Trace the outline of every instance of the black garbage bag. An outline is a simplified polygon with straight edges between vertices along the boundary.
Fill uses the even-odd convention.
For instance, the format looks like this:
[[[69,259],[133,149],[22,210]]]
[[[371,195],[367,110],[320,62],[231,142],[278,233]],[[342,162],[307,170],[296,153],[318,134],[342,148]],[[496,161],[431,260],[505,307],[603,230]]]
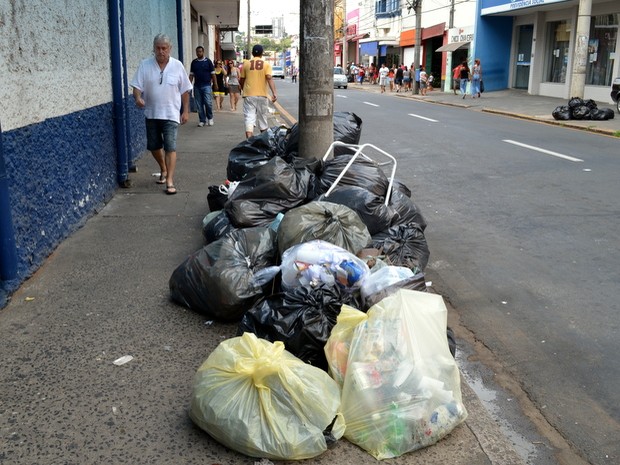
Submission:
[[[411,222],[391,227],[387,230],[373,236],[372,241],[372,247],[380,250],[382,254],[387,256],[392,264],[398,266],[403,266],[409,268],[416,273],[424,270],[429,260],[430,252],[424,234],[423,230],[419,224]]]
[[[227,179],[230,181],[239,181],[243,179],[251,169],[265,164],[274,157],[283,153],[283,148],[282,146],[287,130],[277,127],[272,127],[261,133],[241,142],[229,152],[227,168]]]
[[[361,136],[362,120],[356,114],[349,112],[334,112],[333,117],[333,140],[349,144],[358,144]],[[291,128],[287,136],[284,152],[287,155],[293,152],[299,153],[299,127],[296,122]],[[343,147],[337,147],[334,151],[334,155],[346,153],[350,153],[350,150]],[[325,153],[317,153],[314,158],[322,159]]]
[[[265,164],[250,171],[244,180],[239,183],[229,198],[225,206],[225,210],[234,226],[240,228],[266,225],[272,222],[279,213],[283,213],[295,207],[308,201],[308,193],[313,180],[312,173],[303,167],[299,171],[279,157],[274,157]]]
[[[397,179],[394,179],[393,185],[393,189],[398,190],[407,197],[411,197],[412,193],[408,186],[401,181]]]
[[[356,212],[346,206],[324,201],[313,201],[306,204],[290,210],[285,213],[278,228],[277,237],[278,248],[281,255],[292,246],[314,240],[322,240],[342,248],[353,254],[368,246],[371,241],[371,236],[366,226]]]
[[[590,99],[587,100],[583,102],[586,107],[591,110],[596,109],[598,108],[597,104],[594,100]]]
[[[228,193],[224,192],[220,185],[212,185],[208,187],[207,201],[210,212],[218,211],[223,209],[225,204],[228,199]]]
[[[338,182],[337,186],[356,186],[364,188],[378,196],[385,196],[389,185],[389,180],[378,164],[359,155]],[[336,180],[351,159],[353,155],[345,154],[328,159],[324,163],[324,167],[319,180],[319,187],[321,194],[326,193]]]
[[[258,337],[272,342],[279,341],[284,342],[286,350],[307,363],[327,371],[327,363],[324,352],[324,347],[339,314],[342,305],[351,301],[351,295],[336,286],[321,285],[317,287],[302,286],[279,293],[262,299],[244,314],[238,329],[238,335],[248,332],[254,333]]]
[[[577,97],[573,97],[569,99],[568,104],[568,105],[571,110],[571,111],[575,108],[585,105],[585,101],[581,98]]]
[[[203,236],[207,244],[215,241],[223,237],[228,233],[237,229],[232,224],[228,216],[225,211],[221,210],[218,215],[217,215],[203,226]]]
[[[267,283],[262,286],[257,285],[254,279],[254,272],[275,264],[277,256],[275,244],[275,233],[271,229],[259,227],[236,230],[192,254],[174,270],[169,281],[170,294],[173,300],[193,310],[204,314],[211,318],[223,321],[238,321],[251,306],[270,289],[272,283]]]
[[[591,110],[590,111],[590,119],[600,121],[604,120],[613,119],[614,117],[614,112],[612,109],[606,108],[599,108]]]
[[[385,198],[377,195],[361,187],[353,186],[337,186],[327,198],[324,193],[316,200],[330,202],[347,206],[356,212],[368,229],[368,232],[372,235],[389,228],[392,220],[393,212],[390,207],[385,205]]]
[[[422,214],[413,200],[397,189],[392,189],[392,194],[389,201],[389,206],[393,209],[394,213],[392,220],[391,226],[394,226],[413,222],[418,224],[423,230],[426,228],[427,224]]]
[[[552,114],[555,120],[570,120],[571,118],[571,113],[570,108],[566,105],[556,107],[553,111]]]
[[[590,110],[586,105],[583,105],[572,108],[572,119],[579,120],[586,120],[590,119]]]

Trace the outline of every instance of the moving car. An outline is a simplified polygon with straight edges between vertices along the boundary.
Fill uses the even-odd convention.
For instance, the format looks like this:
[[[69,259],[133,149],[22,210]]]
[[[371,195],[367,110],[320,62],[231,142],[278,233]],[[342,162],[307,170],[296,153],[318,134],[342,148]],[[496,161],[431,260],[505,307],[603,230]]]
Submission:
[[[279,78],[284,79],[285,77],[285,75],[284,70],[282,66],[272,66],[272,77],[275,78]]]
[[[620,112],[620,77],[618,77],[613,80],[612,86],[611,97],[616,104],[616,107],[619,114]]]
[[[338,67],[334,67],[333,74],[334,72],[333,76],[334,88],[339,88],[344,87],[342,88],[347,89],[348,83],[347,77],[343,69],[343,68],[336,66]]]

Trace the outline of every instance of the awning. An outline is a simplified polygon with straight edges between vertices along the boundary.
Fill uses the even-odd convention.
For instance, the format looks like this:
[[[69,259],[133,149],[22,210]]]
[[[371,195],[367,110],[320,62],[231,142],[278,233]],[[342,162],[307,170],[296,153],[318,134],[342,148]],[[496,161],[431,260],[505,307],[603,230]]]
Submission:
[[[347,41],[349,42],[353,42],[358,41],[361,39],[367,38],[369,35],[369,33],[363,33],[365,34],[360,34],[348,37],[347,36]]]
[[[233,43],[220,43],[220,46],[221,50],[235,50],[235,44]]]
[[[464,42],[455,42],[448,44],[442,46],[435,50],[437,52],[451,52],[459,49],[468,47],[470,43],[470,41],[466,41]]]

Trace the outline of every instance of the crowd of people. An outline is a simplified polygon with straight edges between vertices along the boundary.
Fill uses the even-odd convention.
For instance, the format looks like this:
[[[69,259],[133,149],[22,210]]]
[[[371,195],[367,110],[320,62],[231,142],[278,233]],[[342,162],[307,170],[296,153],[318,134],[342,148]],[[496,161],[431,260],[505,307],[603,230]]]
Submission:
[[[432,91],[434,78],[433,73],[428,73],[422,68],[416,69],[413,63],[409,67],[403,64],[396,66],[389,65],[385,63],[378,67],[374,62],[366,66],[361,64],[349,63],[345,69],[349,82],[354,82],[360,84],[368,83],[372,85],[380,85],[382,93],[387,92],[401,92],[412,91],[414,82],[417,82],[422,95],[426,95],[426,91]]]

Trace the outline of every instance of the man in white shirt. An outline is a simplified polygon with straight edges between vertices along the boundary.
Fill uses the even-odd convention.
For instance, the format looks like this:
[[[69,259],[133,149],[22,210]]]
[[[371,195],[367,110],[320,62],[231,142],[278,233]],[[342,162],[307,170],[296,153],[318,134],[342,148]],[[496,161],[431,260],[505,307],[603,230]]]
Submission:
[[[137,106],[144,109],[146,124],[147,146],[160,167],[160,175],[157,184],[166,184],[165,194],[175,195],[177,191],[174,185],[174,173],[176,165],[176,145],[177,133],[179,124],[185,124],[189,118],[189,96],[192,89],[192,85],[183,64],[178,60],[170,56],[172,46],[170,38],[162,33],[154,37],[153,46],[154,57],[148,58],[142,61],[130,84],[133,89],[133,95]]]
[[[379,71],[379,82],[381,89],[381,93],[385,93],[385,88],[387,81],[387,75],[388,77],[389,70],[383,62]]]

